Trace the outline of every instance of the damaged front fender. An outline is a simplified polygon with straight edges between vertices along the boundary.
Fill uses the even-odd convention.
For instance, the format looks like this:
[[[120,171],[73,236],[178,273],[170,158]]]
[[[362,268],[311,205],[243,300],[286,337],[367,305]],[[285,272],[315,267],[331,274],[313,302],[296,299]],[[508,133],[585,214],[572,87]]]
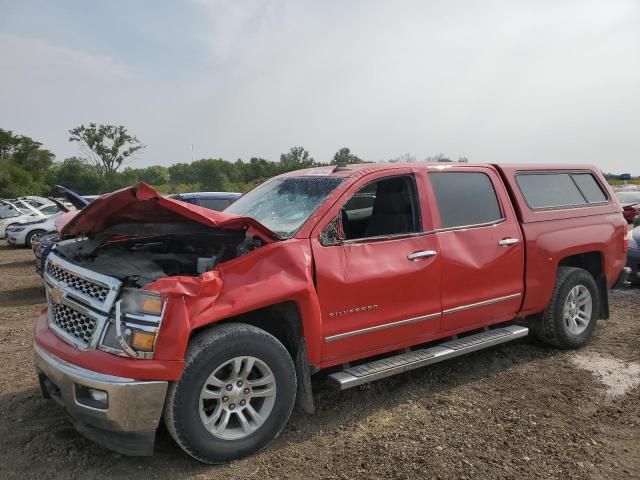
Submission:
[[[301,317],[302,330],[307,346],[309,362],[315,364],[320,362],[320,341],[321,335],[320,310],[314,285],[312,255],[308,239],[292,239],[284,242],[272,243],[254,251],[249,255],[243,256],[219,265],[215,270],[204,273],[198,277],[182,276],[160,278],[144,288],[157,291],[169,299],[165,320],[156,347],[156,359],[183,359],[192,331],[247,313],[284,302],[295,302]]]

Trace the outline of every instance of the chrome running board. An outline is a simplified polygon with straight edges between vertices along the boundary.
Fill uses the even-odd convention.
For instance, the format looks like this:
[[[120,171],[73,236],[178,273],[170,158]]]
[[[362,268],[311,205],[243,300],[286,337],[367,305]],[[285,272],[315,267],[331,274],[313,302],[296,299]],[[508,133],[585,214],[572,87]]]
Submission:
[[[528,328],[515,325],[497,328],[449,341],[427,348],[418,349],[382,359],[346,368],[341,371],[328,375],[330,383],[342,390],[432,364],[524,337],[528,335]]]

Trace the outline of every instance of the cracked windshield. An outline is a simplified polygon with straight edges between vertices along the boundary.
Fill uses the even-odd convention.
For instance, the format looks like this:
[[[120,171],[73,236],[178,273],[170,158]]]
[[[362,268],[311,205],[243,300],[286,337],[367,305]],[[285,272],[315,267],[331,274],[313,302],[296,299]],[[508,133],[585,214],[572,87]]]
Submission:
[[[283,238],[290,238],[303,224],[319,206],[322,202],[341,182],[342,178],[294,177],[287,177],[274,179],[259,186],[246,194],[225,210],[225,212],[238,215],[252,217]]]

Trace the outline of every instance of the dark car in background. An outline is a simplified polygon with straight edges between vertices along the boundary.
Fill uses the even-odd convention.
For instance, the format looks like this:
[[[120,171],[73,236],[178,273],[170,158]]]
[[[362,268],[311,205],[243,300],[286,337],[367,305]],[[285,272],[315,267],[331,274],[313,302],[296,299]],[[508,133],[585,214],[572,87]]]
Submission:
[[[619,201],[623,208],[623,214],[628,223],[632,223],[636,216],[640,215],[640,190],[628,190],[617,190],[615,193]]]
[[[216,211],[222,211],[243,195],[241,193],[231,192],[194,192],[190,193],[174,194],[169,196],[170,198],[197,205]]]

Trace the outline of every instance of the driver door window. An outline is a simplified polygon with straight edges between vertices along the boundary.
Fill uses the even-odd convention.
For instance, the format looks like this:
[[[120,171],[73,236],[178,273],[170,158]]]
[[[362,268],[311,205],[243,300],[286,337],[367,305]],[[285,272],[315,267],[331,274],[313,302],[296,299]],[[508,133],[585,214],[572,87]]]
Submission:
[[[341,217],[345,240],[355,240],[373,237],[416,233],[421,231],[419,210],[414,179],[410,176],[399,176],[397,177],[385,178],[369,183],[353,195],[345,204],[341,210]]]

